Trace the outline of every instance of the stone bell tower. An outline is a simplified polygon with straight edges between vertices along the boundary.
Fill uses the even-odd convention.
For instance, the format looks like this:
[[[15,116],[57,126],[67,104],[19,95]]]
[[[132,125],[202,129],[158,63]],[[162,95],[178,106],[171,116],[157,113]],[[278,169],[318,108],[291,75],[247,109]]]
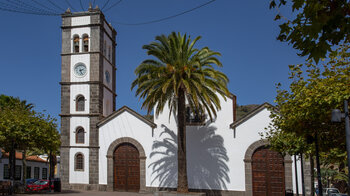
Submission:
[[[60,174],[63,188],[84,189],[99,189],[99,165],[99,146],[98,129],[96,125],[100,120],[109,115],[115,110],[116,86],[116,71],[115,58],[116,32],[111,25],[107,23],[103,14],[98,8],[94,9],[91,8],[87,11],[83,12],[71,13],[69,9],[62,15],[62,41],[61,89],[61,163]]]

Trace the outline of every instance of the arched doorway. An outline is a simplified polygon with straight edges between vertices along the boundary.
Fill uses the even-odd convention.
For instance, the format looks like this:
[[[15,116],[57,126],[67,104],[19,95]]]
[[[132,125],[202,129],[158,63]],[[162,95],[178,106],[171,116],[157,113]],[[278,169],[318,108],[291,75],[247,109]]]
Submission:
[[[285,194],[285,176],[284,159],[282,155],[272,150],[265,146],[259,148],[253,153],[252,158],[252,169],[253,191],[253,196],[280,196]]]
[[[121,143],[115,150],[113,154],[114,182],[114,190],[121,191],[128,191],[139,192],[140,188],[140,159],[139,152],[135,146],[129,143]]]

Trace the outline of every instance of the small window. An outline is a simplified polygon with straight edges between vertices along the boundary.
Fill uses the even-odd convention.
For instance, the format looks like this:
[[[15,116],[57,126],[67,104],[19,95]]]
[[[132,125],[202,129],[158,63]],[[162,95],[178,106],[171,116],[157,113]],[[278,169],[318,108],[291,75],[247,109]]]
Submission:
[[[16,165],[15,168],[15,178],[14,176],[15,180],[21,180],[22,166],[18,165]]]
[[[75,157],[75,171],[83,171],[84,169],[84,158],[82,154],[80,153],[78,153]]]
[[[190,107],[191,106],[187,106],[186,109],[186,123],[189,125],[199,125],[204,123],[205,117],[205,116],[198,111],[193,112]]]
[[[26,175],[27,180],[28,179],[31,178],[31,167],[29,166],[27,166]]]
[[[3,179],[9,179],[10,177],[10,169],[8,164],[4,164],[3,167]]]
[[[47,179],[47,168],[42,168],[42,179]]]
[[[76,143],[78,143],[83,144],[84,142],[84,129],[81,127],[79,127],[76,131]]]
[[[108,59],[110,62],[111,58],[111,47],[109,45],[108,50]]]
[[[79,53],[79,44],[80,40],[78,35],[74,35],[73,40],[73,52],[75,53]]]
[[[35,179],[39,179],[40,168],[38,167],[34,167],[34,177]]]
[[[80,95],[78,97],[77,95],[76,102],[76,111],[84,111],[85,109],[85,100],[84,96]]]
[[[103,53],[105,56],[106,54],[106,40],[104,40]]]
[[[84,52],[88,52],[89,50],[89,38],[87,34],[84,34],[83,37],[83,44]]]

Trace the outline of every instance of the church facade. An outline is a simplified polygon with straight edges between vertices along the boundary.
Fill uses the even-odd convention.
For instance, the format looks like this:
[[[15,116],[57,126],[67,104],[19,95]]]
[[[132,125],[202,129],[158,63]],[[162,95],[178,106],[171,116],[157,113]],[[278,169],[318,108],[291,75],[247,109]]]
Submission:
[[[116,32],[112,26],[108,24],[102,12],[98,9],[91,9],[86,12],[72,13],[68,11],[62,15],[62,40],[61,105],[61,180],[64,189],[75,189],[115,191],[152,192],[161,189],[175,189],[177,184],[177,136],[176,119],[174,115],[169,116],[169,109],[165,108],[163,112],[152,120],[148,119],[126,106],[116,110],[116,65],[115,60]],[[194,190],[211,191],[217,191],[221,194],[236,195],[284,195],[285,191],[290,189],[295,191],[296,186],[294,170],[295,164],[293,157],[281,155],[269,149],[267,141],[261,140],[260,134],[271,121],[270,117],[269,104],[263,104],[245,117],[237,121],[235,117],[236,96],[232,95],[225,100],[221,98],[222,110],[218,111],[216,119],[212,122],[204,116],[193,115],[189,111],[187,117],[187,164],[189,188]],[[311,172],[306,162],[304,166],[307,176]],[[296,165],[299,170],[299,187],[301,187],[300,178],[300,160]],[[306,180],[308,191],[312,183]]]

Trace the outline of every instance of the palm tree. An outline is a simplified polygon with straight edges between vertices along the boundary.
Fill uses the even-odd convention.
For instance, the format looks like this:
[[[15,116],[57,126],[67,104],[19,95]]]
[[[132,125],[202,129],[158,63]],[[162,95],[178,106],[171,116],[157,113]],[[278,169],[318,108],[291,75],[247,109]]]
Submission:
[[[157,117],[167,103],[170,110],[169,117],[174,111],[177,115],[178,141],[178,181],[177,192],[188,192],[187,172],[186,163],[186,122],[185,118],[186,106],[186,102],[194,114],[207,114],[211,120],[216,116],[216,111],[221,109],[218,95],[221,95],[225,100],[229,93],[227,87],[228,79],[226,75],[219,71],[214,69],[214,66],[222,67],[221,62],[216,58],[221,54],[211,50],[207,47],[199,49],[194,48],[195,43],[201,38],[197,37],[192,41],[189,36],[173,32],[167,36],[164,35],[156,36],[156,41],[142,47],[147,50],[147,54],[156,58],[144,60],[136,69],[135,73],[137,77],[132,84],[132,89],[137,86],[136,95],[145,100],[141,107],[147,110],[149,114],[154,108]]]

